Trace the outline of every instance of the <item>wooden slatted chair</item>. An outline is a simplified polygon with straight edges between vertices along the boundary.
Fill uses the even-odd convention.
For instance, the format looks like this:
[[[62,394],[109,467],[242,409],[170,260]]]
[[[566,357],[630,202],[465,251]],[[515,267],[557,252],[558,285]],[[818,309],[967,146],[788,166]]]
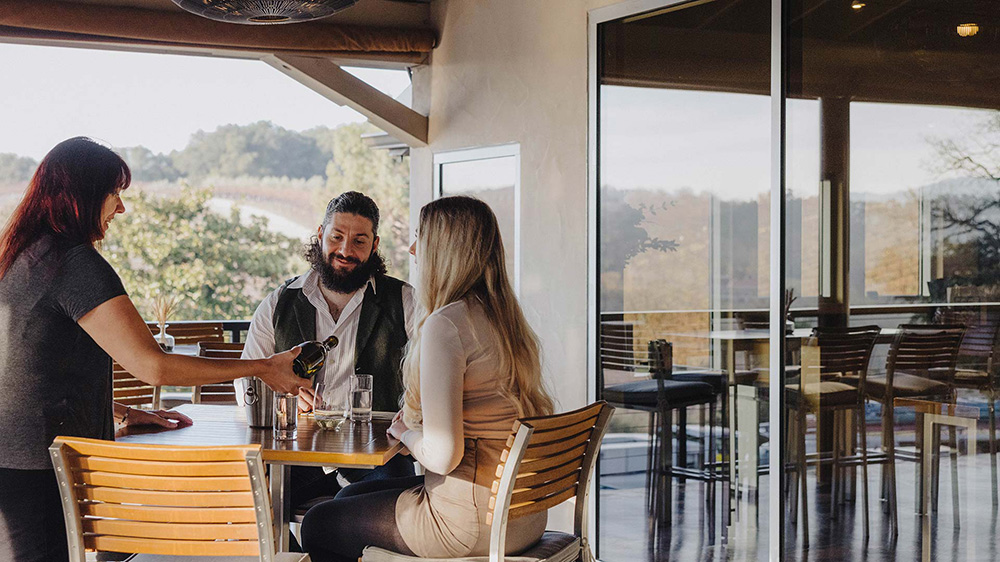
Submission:
[[[601,442],[614,408],[601,401],[571,412],[549,416],[521,419],[515,423],[496,471],[497,479],[493,484],[486,524],[490,525],[490,550],[488,556],[456,558],[449,560],[467,562],[499,562],[514,560],[518,562],[567,562],[581,560],[588,562],[594,560],[587,537],[588,496],[591,476],[598,457]],[[547,510],[571,498],[575,498],[574,534],[546,531],[540,541],[523,553],[505,558],[505,541],[508,521]],[[425,559],[403,555],[374,547],[364,549],[362,562],[417,562]]]
[[[807,413],[832,412],[834,427],[849,426],[849,419],[838,415],[853,412],[856,430],[850,447],[845,443],[834,443],[832,462],[836,472],[858,463],[852,458],[840,457],[841,448],[859,450],[862,473],[864,539],[869,537],[867,455],[865,415],[865,386],[869,361],[880,330],[876,325],[842,328],[814,328],[811,337],[802,351],[802,364],[798,383],[785,385],[790,422],[789,438],[796,438],[798,483],[794,494],[801,496],[803,538],[803,546],[809,546],[808,503],[806,489],[806,455],[805,438]],[[836,485],[843,479],[838,475],[834,479],[834,499],[843,488]],[[792,501],[793,521],[796,503]],[[842,432],[835,430],[835,436],[840,436]]]
[[[988,440],[991,465],[991,481],[994,507],[1000,503],[997,480],[998,476],[997,458],[996,417],[997,380],[1000,375],[1000,315],[994,310],[981,311],[942,311],[936,319],[942,323],[962,323],[968,327],[959,350],[955,375],[955,387],[959,389],[968,389],[975,390],[983,394],[987,401],[988,422],[989,426]]]
[[[952,402],[955,398],[955,373],[959,348],[965,332],[965,326],[947,324],[927,325],[903,324],[891,345],[886,364],[886,375],[868,376],[866,384],[867,397],[883,403],[882,428],[882,441],[887,465],[882,479],[883,495],[890,513],[890,526],[893,537],[898,534],[898,524],[895,467],[896,456],[894,398],[935,399]]]
[[[204,556],[227,557],[256,557],[262,562],[308,562],[309,556],[298,553],[276,553],[270,506],[260,446],[194,447],[124,444],[92,439],[57,437],[49,449],[59,484],[72,562],[86,562],[85,550],[137,553],[132,561],[159,560],[158,555],[190,556],[195,561]]]
[[[192,403],[237,404],[236,395],[236,390],[232,381],[196,386],[192,395]],[[216,358],[239,359],[242,354],[244,343],[208,342],[199,342],[199,356],[203,357]]]
[[[201,342],[225,342],[225,336],[222,322],[180,322],[170,323],[168,322],[166,326],[166,332],[175,338],[175,345],[195,345]],[[154,322],[147,322],[147,324],[154,335],[159,333],[159,326]]]
[[[127,406],[155,410],[160,408],[160,387],[151,385],[135,377],[115,361],[113,367],[113,397],[114,401]]]

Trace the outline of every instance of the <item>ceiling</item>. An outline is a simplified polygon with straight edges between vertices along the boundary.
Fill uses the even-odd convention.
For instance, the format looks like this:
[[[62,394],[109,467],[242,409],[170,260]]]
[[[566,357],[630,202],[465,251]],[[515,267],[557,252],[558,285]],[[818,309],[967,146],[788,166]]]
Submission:
[[[255,58],[281,54],[326,58],[339,64],[379,67],[402,68],[424,63],[437,42],[437,35],[430,24],[430,3],[426,0],[364,0],[329,17],[309,22],[279,25],[245,25],[217,22],[184,11],[169,0],[3,0],[0,4],[0,41],[19,43],[184,54]]]
[[[786,39],[788,47],[789,96],[802,98],[841,97],[865,101],[1000,108],[1000,0],[788,0],[785,7],[790,13]],[[604,82],[609,84],[770,94],[771,3],[765,0],[697,0],[649,14],[605,24],[602,29]],[[960,36],[956,27],[974,21],[980,26],[975,36]]]

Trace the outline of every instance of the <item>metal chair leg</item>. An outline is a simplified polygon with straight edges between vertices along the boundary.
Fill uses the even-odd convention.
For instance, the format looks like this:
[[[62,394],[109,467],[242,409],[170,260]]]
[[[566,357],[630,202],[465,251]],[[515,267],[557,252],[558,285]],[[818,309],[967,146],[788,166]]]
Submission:
[[[952,495],[952,501],[954,520],[954,528],[959,530],[960,526],[959,486],[958,483],[958,466],[957,462],[958,452],[957,427],[953,426],[949,426],[951,473]],[[975,444],[970,442],[969,447],[975,447]]]
[[[799,411],[799,426],[798,430],[799,444],[799,478],[801,485],[802,511],[803,547],[808,549],[809,543],[808,499],[808,492],[806,478],[806,421],[805,408],[800,406]]]
[[[890,396],[887,410],[889,415],[887,424],[889,440],[887,444],[888,450],[887,459],[889,490],[889,498],[888,505],[890,512],[890,525],[892,537],[894,538],[898,537],[898,507],[896,489],[895,443],[894,434],[894,410]]]
[[[869,514],[868,509],[869,505],[868,490],[868,470],[866,428],[864,417],[864,406],[862,405],[856,412],[858,431],[855,433],[861,435],[861,450],[862,464],[861,468],[862,478],[862,496],[863,502],[862,509],[864,530],[863,539],[866,543],[869,538]]]
[[[833,425],[833,438],[831,456],[832,464],[831,468],[832,484],[831,489],[830,512],[831,521],[837,519],[838,510],[842,485],[840,477],[840,461],[839,457],[840,443],[840,433],[838,425],[838,411],[831,411],[830,421]],[[819,438],[820,428],[817,426],[817,441]],[[817,465],[817,471],[821,465],[822,459],[820,455],[819,460],[820,464]]]
[[[888,459],[888,452],[891,447],[887,446],[889,442],[889,435],[887,427],[888,419],[888,409],[885,403],[882,403],[882,407],[881,416],[882,420],[881,437],[882,448]],[[884,502],[883,511],[888,511],[888,496],[889,483],[888,472],[886,463],[881,471],[880,494],[880,499]]]
[[[989,423],[989,449],[991,464],[991,474],[992,502],[995,511],[1000,501],[1000,497],[998,497],[998,471],[997,460],[996,437],[996,410],[995,406],[996,394],[992,387],[987,391],[988,401]]]

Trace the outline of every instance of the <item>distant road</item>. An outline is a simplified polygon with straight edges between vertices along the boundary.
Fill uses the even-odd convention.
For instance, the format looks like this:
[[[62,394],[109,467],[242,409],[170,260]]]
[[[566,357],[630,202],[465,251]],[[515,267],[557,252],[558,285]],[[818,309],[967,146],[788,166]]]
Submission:
[[[268,219],[268,229],[295,239],[307,241],[316,231],[306,227],[274,212],[251,205],[242,200],[238,204],[242,221],[249,221],[249,216],[260,216]],[[228,215],[236,202],[230,199],[212,198],[207,203],[207,207],[212,211],[219,214]]]

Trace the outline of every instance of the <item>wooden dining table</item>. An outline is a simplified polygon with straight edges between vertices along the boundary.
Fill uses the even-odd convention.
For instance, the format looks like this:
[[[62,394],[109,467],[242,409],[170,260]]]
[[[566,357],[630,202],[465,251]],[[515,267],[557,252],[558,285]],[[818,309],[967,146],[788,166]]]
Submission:
[[[298,418],[297,438],[293,440],[277,440],[273,438],[272,430],[248,427],[242,406],[233,405],[185,404],[175,409],[194,420],[193,425],[172,430],[156,426],[126,426],[116,432],[116,441],[128,443],[205,446],[220,445],[262,445],[262,458],[265,464],[270,465],[270,485],[276,537],[280,550],[287,550],[291,512],[289,483],[291,466],[316,466],[370,468],[383,465],[402,449],[401,443],[385,434],[391,422],[391,413],[374,413],[371,423],[357,423],[346,420],[338,430],[325,430],[319,427],[311,414],[300,414]]]

